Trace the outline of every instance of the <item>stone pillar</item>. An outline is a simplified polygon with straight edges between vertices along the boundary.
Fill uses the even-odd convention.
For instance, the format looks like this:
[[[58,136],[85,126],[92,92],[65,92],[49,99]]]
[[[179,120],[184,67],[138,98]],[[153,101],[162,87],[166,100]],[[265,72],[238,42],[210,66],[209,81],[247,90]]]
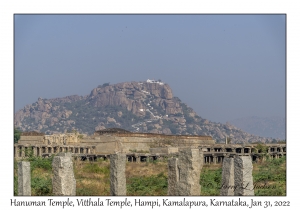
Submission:
[[[199,185],[200,177],[200,157],[198,149],[184,149],[179,152],[179,158],[174,160],[173,158],[169,160],[169,175],[170,182],[168,192],[173,195],[182,196],[196,196],[200,195],[200,183]],[[173,191],[174,193],[170,192]]]
[[[253,196],[254,194],[254,190],[252,172],[253,168],[252,161],[250,156],[238,156],[234,158],[234,185],[236,188],[234,192],[235,197],[236,196]]]
[[[222,174],[222,178],[220,194],[222,196],[233,196],[234,194],[234,158],[230,157],[226,157],[223,159]]]
[[[111,154],[110,157],[110,194],[113,196],[126,196],[126,179],[125,172],[126,158],[126,154],[122,153],[117,153],[115,154]]]
[[[39,157],[43,157],[42,156],[43,151],[42,153],[42,147],[39,147]]]
[[[218,157],[214,155],[213,156],[213,163],[216,164],[217,164],[217,159]]]
[[[48,147],[44,146],[41,148],[41,156],[45,153],[47,152],[46,149]]]
[[[53,194],[56,196],[75,196],[76,194],[76,181],[74,176],[72,158],[71,153],[60,153],[56,156],[55,156],[52,163],[53,177],[52,183],[53,187]]]
[[[21,158],[24,158],[25,156],[25,147],[23,146],[21,146]]]
[[[14,157],[17,158],[19,157],[19,147],[17,146],[13,147],[15,148],[15,152]]]
[[[168,196],[175,196],[177,195],[176,190],[176,188],[178,184],[179,178],[177,162],[178,164],[178,158],[175,158],[173,157],[168,160]]]
[[[22,162],[18,162],[18,195],[21,196],[31,196],[31,175],[30,166],[30,162],[20,161]]]
[[[37,156],[37,147],[35,145],[33,148],[33,155],[36,156]]]
[[[202,150],[199,150],[199,161],[200,165],[199,163],[200,171],[201,171],[204,164],[204,154]]]

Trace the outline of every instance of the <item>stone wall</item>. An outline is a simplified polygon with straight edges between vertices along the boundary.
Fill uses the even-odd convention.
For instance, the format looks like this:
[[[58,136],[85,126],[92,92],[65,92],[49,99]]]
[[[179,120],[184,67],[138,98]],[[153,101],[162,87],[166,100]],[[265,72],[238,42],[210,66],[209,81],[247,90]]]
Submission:
[[[80,141],[80,144],[85,145],[96,145],[96,153],[101,154],[109,154],[119,152],[129,153],[133,151],[147,151],[149,152],[151,148],[165,147],[167,145],[171,145],[170,150],[162,149],[171,152],[176,152],[175,147],[197,147],[203,144],[213,144],[215,140],[209,139],[211,140],[205,140],[197,139],[194,137],[183,139],[186,137],[178,137],[174,139],[166,139],[156,138],[156,134],[151,137],[151,135],[136,137],[138,136],[121,136],[115,134],[113,135],[104,135],[96,136],[85,138]],[[165,135],[160,135],[163,136]]]
[[[31,145],[38,144],[43,144],[44,142],[44,136],[23,136],[21,135],[19,140],[18,143],[21,144],[33,144]]]
[[[158,148],[152,148],[148,149],[150,150],[150,153],[155,154],[155,153],[166,154],[170,154],[177,153],[178,151],[178,147],[162,147]]]

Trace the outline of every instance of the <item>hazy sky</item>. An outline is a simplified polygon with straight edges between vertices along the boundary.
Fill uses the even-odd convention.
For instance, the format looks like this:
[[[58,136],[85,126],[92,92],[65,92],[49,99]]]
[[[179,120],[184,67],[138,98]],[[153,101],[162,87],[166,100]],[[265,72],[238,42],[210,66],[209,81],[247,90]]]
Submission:
[[[164,82],[169,84],[173,91],[173,95],[178,97],[192,108],[202,117],[215,122],[224,122],[241,117],[254,116],[265,117],[274,116],[285,117],[286,78],[286,15],[281,15],[14,15],[14,50],[15,112],[41,97],[47,99],[72,95],[87,95],[94,88],[101,84],[108,82],[112,84],[134,81],[144,81],[148,79],[160,79]]]

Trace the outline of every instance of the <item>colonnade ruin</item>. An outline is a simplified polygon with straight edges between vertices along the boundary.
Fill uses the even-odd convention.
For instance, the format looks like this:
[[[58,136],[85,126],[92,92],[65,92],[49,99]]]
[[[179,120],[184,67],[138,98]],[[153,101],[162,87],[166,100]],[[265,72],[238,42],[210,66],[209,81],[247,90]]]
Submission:
[[[157,161],[171,157],[175,157],[179,155],[179,151],[185,148],[197,149],[203,152],[203,164],[222,164],[225,157],[232,157],[237,155],[250,156],[252,161],[263,160],[268,156],[275,159],[286,156],[286,144],[264,144],[265,152],[259,149],[257,144],[216,144],[214,139],[209,136],[175,135],[168,135],[148,133],[133,133],[120,129],[107,129],[105,130],[97,131],[91,136],[85,136],[80,138],[77,134],[73,133],[46,135],[41,133],[33,132],[22,133],[21,137],[18,143],[14,145],[14,158],[21,159],[30,155],[46,158],[61,152],[69,152],[74,156],[83,160],[96,160],[99,158],[107,159],[112,154],[118,152],[126,154],[126,161],[131,162],[136,162]]]
[[[203,152],[196,149],[186,148],[179,151],[179,157],[170,157],[168,160],[168,196],[201,196],[200,175],[203,164]],[[220,195],[227,196],[233,195],[237,196],[254,195],[252,171],[253,168],[250,156],[240,155],[242,156],[229,157],[225,157],[222,170],[222,183]],[[71,153],[60,153],[53,157],[52,166],[53,177],[52,180],[52,185],[53,195],[60,196],[76,196],[76,182],[73,169],[73,159]],[[126,196],[126,177],[125,173],[126,161],[126,154],[122,153],[110,154],[110,195],[115,196]],[[31,196],[31,187],[30,182],[31,178],[30,167],[30,162],[22,161],[18,163],[18,195],[23,196]]]

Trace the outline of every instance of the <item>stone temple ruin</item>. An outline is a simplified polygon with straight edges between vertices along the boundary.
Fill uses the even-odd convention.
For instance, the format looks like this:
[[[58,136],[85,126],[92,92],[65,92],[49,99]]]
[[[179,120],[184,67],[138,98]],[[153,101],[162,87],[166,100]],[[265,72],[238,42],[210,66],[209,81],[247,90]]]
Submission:
[[[46,157],[62,152],[70,152],[73,156],[82,160],[95,160],[98,158],[109,158],[110,155],[118,152],[126,154],[127,161],[132,162],[138,162],[158,160],[172,156],[178,156],[180,150],[187,148],[197,149],[203,153],[203,164],[218,164],[223,163],[225,157],[242,156],[250,156],[252,161],[263,159],[265,156],[264,152],[257,149],[255,144],[216,144],[214,139],[209,136],[177,135],[168,135],[148,133],[134,133],[118,128],[111,128],[103,130],[97,131],[91,136],[83,136],[73,133],[46,135],[42,133],[32,132],[22,133],[19,141],[14,146],[14,157],[19,160],[31,153],[35,156]],[[272,158],[278,158],[286,156],[286,144],[267,144],[267,153]]]
[[[286,156],[286,144],[266,144],[267,152],[260,151],[256,144],[216,144],[214,139],[209,136],[175,135],[167,135],[148,133],[132,133],[122,129],[113,128],[97,131],[91,136],[84,136],[73,133],[46,135],[42,133],[34,132],[26,132],[22,134],[18,143],[14,145],[14,157],[18,160],[22,160],[24,157],[32,155],[46,158],[50,156],[55,155],[53,159],[53,195],[76,195],[76,181],[74,177],[72,161],[74,159],[95,161],[97,158],[110,159],[110,181],[111,195],[122,196],[126,195],[126,185],[125,168],[126,162],[137,162],[152,161],[164,159],[168,159],[168,195],[173,196],[193,195],[195,196],[200,195],[201,191],[200,180],[200,174],[203,164],[223,164],[222,177],[222,186],[220,195],[233,196],[254,195],[253,190],[249,190],[253,187],[252,172],[252,161],[263,160],[266,156],[266,152],[270,158],[278,158]],[[19,162],[18,168],[19,195],[30,195],[30,165],[25,162]],[[232,186],[240,186],[237,190],[233,190]],[[246,185],[250,189],[245,189]]]
[[[203,164],[203,152],[197,149],[185,148],[180,150],[178,157],[170,157],[168,160],[168,196],[201,196],[200,175]],[[236,156],[233,158],[225,158],[223,164],[222,183],[220,195],[225,196],[241,196],[254,195],[252,171],[253,168],[250,156]],[[52,184],[53,194],[57,196],[76,196],[76,182],[73,170],[72,153],[60,153],[53,157],[52,168],[53,173]],[[110,155],[110,194],[113,196],[126,196],[126,177],[125,173],[126,161],[126,153],[116,153]],[[25,161],[18,162],[18,196],[31,196],[30,173],[30,163]]]

